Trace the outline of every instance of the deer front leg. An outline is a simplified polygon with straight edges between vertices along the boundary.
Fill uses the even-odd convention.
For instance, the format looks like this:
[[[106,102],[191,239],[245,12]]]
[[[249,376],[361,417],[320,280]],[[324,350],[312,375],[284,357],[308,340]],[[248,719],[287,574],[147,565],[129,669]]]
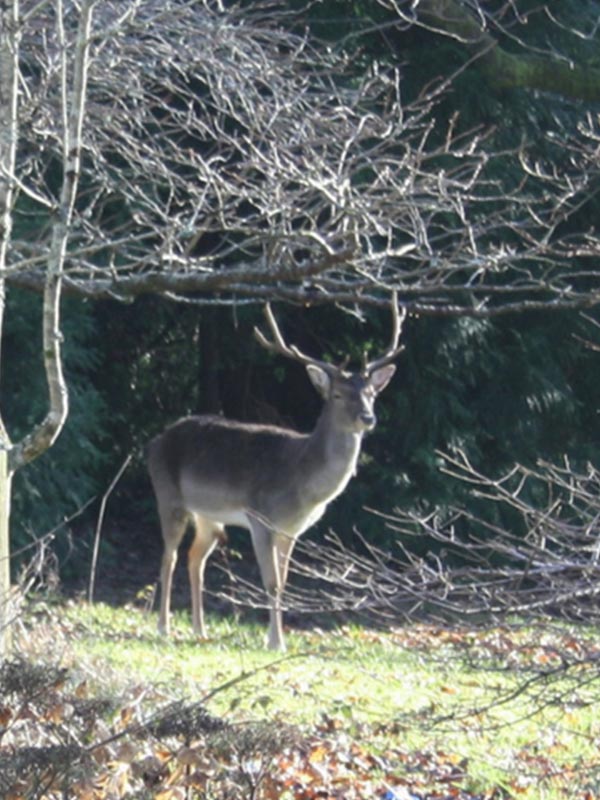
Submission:
[[[281,591],[283,592],[287,583],[290,561],[292,553],[298,537],[287,534],[280,533],[276,535],[276,546],[279,568],[279,573],[281,585]]]
[[[195,536],[188,554],[188,567],[190,583],[192,604],[192,622],[194,633],[205,639],[207,635],[204,615],[203,598],[204,575],[206,563],[217,542],[224,538],[224,531],[222,526],[196,515],[194,519],[195,527]]]
[[[276,545],[276,538],[268,527],[261,522],[253,520],[251,524],[251,536],[262,579],[263,585],[268,595],[270,604],[269,613],[270,621],[267,636],[267,648],[274,650],[285,651],[285,642],[283,633],[281,601],[283,586],[281,578],[278,553]]]

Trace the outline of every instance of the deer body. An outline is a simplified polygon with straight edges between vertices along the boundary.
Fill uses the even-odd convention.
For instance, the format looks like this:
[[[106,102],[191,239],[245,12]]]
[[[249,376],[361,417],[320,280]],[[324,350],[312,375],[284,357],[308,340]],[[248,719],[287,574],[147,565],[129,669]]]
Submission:
[[[179,545],[191,518],[195,527],[195,536],[189,552],[189,573],[192,595],[192,619],[195,632],[206,638],[202,599],[204,570],[207,558],[222,537],[225,525],[236,525],[249,529],[265,589],[270,599],[269,648],[284,649],[281,613],[281,600],[293,547],[298,537],[322,517],[329,502],[341,493],[356,471],[363,435],[375,426],[374,399],[392,377],[395,367],[386,363],[398,353],[399,324],[394,348],[372,368],[368,364],[360,374],[307,358],[295,348],[287,348],[269,310],[268,315],[276,345],[257,335],[264,345],[304,362],[309,376],[324,400],[323,410],[312,433],[305,434],[280,427],[242,423],[215,416],[184,417],[151,441],[148,450],[148,464],[158,506],[165,549],[161,569],[161,603],[159,629],[168,634],[172,577]]]
[[[198,416],[183,418],[153,440],[149,447],[149,462],[154,475],[166,466],[168,481],[182,509],[218,523],[248,527],[251,516],[278,521],[290,535],[301,533],[321,517],[329,501],[342,492],[355,471],[361,440],[361,434],[329,434],[326,442],[320,439],[319,424],[312,436],[277,427],[246,424],[212,416]],[[250,481],[244,471],[244,465],[250,463],[256,465]],[[296,479],[292,487],[289,482],[289,469],[292,464],[296,467]],[[270,479],[265,483],[265,471]]]

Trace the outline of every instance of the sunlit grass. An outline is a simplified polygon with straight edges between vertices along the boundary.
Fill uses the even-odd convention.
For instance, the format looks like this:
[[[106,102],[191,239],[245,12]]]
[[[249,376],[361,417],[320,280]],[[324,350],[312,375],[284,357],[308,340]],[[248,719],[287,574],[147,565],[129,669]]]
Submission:
[[[34,606],[21,645],[32,653],[51,652],[68,666],[93,679],[110,683],[115,690],[147,683],[163,689],[165,697],[205,698],[211,711],[232,720],[275,719],[311,730],[350,737],[376,752],[392,754],[406,774],[418,775],[422,786],[429,773],[434,784],[446,770],[448,785],[459,786],[476,796],[498,790],[527,799],[586,797],[585,792],[600,790],[598,745],[600,741],[600,723],[596,721],[599,681],[590,652],[600,652],[600,633],[592,629],[514,627],[487,631],[467,630],[456,631],[417,625],[386,632],[348,625],[334,631],[289,631],[287,655],[272,654],[263,648],[264,627],[222,619],[210,619],[211,639],[201,642],[192,635],[188,615],[175,615],[173,635],[167,639],[156,633],[156,618],[138,609],[70,602],[59,606]],[[564,671],[564,655],[572,654],[576,667]]]

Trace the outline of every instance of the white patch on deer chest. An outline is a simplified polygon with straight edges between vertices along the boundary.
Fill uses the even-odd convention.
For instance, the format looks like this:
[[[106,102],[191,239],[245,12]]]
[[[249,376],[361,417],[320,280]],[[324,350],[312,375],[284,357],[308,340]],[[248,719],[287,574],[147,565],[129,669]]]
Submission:
[[[317,518],[323,514],[325,506],[342,492],[356,472],[358,457],[360,452],[361,434],[353,434],[330,441],[326,461],[320,469],[316,469],[310,476],[307,482],[306,489],[307,494],[316,505],[324,505]]]

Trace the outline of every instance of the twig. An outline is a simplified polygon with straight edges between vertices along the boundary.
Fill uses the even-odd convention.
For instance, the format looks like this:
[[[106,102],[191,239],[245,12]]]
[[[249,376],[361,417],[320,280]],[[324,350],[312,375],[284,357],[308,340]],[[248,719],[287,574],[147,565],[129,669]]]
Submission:
[[[130,462],[132,457],[131,452],[126,458],[102,498],[96,526],[92,559],[88,589],[88,602],[92,604],[94,595],[98,555],[102,528],[106,506],[108,499]]]

